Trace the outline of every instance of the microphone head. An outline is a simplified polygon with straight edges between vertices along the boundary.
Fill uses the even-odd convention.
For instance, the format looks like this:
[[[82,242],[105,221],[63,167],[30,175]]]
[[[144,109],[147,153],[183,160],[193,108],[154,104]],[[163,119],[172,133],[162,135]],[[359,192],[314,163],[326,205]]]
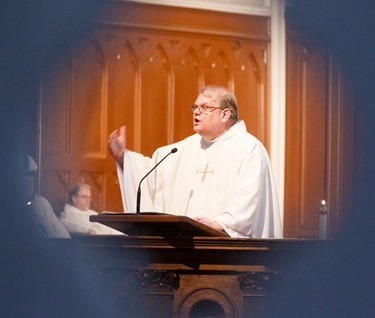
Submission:
[[[171,151],[171,153],[175,153],[179,150],[177,148],[173,148]]]

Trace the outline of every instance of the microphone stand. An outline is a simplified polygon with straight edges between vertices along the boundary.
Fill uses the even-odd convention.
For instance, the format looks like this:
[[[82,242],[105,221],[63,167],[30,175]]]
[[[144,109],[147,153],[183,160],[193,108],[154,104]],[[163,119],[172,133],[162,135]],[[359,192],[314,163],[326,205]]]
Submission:
[[[153,171],[155,170],[157,166],[167,158],[170,154],[175,153],[176,153],[178,149],[176,148],[174,148],[163,158],[143,177],[139,183],[137,193],[136,211],[136,214],[140,214],[140,210],[141,192],[141,184],[144,179]]]

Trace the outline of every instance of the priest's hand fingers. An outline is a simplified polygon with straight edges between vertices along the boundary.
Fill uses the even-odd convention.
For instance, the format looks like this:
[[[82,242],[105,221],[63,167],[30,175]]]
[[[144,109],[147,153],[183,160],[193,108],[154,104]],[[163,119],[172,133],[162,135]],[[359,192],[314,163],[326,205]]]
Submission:
[[[223,227],[218,223],[217,222],[207,218],[203,217],[196,217],[195,220],[201,223],[211,227],[215,229],[220,231],[224,231]]]
[[[126,126],[121,126],[120,129],[120,133],[119,137],[121,142],[123,143],[124,147],[125,150],[126,146]]]
[[[122,127],[122,131],[123,135],[119,135],[118,130],[116,130],[109,135],[108,140],[108,148],[111,154],[122,167],[123,159],[123,155],[125,148],[125,142],[124,131]]]
[[[115,144],[123,149],[127,148],[126,147],[126,126],[122,126],[119,130],[116,130],[111,133],[108,137],[108,144],[111,145],[115,145]]]

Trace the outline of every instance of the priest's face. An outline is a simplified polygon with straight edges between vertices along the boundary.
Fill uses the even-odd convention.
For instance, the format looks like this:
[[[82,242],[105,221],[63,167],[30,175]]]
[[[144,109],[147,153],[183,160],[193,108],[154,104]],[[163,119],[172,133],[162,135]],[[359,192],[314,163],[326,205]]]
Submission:
[[[218,137],[224,133],[226,129],[225,123],[226,121],[226,116],[224,116],[224,110],[220,108],[217,102],[213,99],[209,97],[206,97],[200,94],[195,102],[194,106],[198,106],[193,111],[193,130],[207,140],[212,140]],[[202,107],[207,109],[203,110],[202,111]]]

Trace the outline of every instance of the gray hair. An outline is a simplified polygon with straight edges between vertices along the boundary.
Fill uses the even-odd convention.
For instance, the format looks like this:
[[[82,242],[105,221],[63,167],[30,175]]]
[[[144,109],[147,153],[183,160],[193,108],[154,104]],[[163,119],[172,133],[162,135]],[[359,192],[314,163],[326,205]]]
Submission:
[[[226,88],[222,86],[213,85],[209,85],[204,87],[201,91],[201,93],[203,96],[211,98],[217,102],[220,108],[224,109],[227,108],[229,109],[231,113],[231,117],[230,118],[236,121],[238,120],[238,107],[237,100],[234,94]]]
[[[79,195],[79,193],[82,188],[87,188],[91,189],[91,186],[85,183],[81,182],[80,182],[76,184],[70,189],[69,196],[69,203],[72,204],[73,202],[72,198],[75,196]]]

